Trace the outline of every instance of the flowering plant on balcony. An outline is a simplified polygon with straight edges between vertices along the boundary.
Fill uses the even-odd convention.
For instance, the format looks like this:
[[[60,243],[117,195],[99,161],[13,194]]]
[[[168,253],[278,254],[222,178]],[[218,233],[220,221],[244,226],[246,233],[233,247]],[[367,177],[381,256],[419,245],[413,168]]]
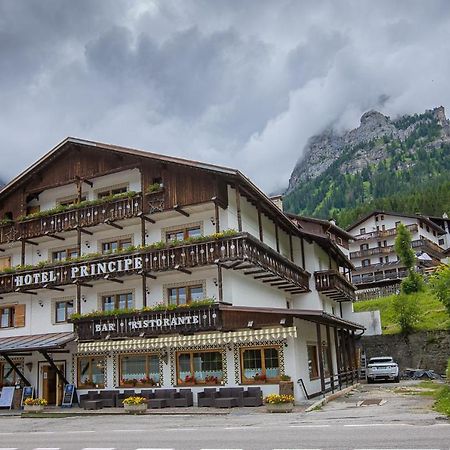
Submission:
[[[145,384],[147,385],[156,386],[157,384],[154,379],[148,376],[145,377],[140,379],[139,378],[139,383]]]
[[[24,401],[24,405],[31,406],[47,406],[48,403],[46,399],[40,398],[34,398],[36,399],[30,398],[26,398]]]
[[[195,377],[191,375],[186,375],[184,381],[186,383],[195,383],[196,381]]]
[[[139,405],[147,403],[147,399],[141,396],[132,396],[124,399],[122,402],[125,405]]]
[[[265,402],[265,403],[272,404],[278,404],[293,403],[294,401],[294,396],[290,395],[271,394],[264,398]]]
[[[205,383],[215,384],[219,384],[219,380],[217,376],[210,375],[205,377]]]

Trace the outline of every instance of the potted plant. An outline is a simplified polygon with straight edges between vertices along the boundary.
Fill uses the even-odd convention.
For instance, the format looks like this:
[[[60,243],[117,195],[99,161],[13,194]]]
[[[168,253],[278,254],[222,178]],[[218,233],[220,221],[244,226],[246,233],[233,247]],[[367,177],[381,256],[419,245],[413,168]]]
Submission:
[[[294,394],[294,384],[289,375],[284,374],[280,376],[279,385],[279,394],[282,395],[289,395],[293,396]]]
[[[127,412],[131,414],[144,414],[147,408],[147,399],[143,397],[139,396],[132,396],[125,399],[124,399],[122,403],[123,403],[125,412]]]
[[[195,377],[190,375],[186,375],[184,380],[184,384],[193,385],[196,383]]]
[[[294,405],[294,396],[290,395],[271,394],[265,398],[265,402],[267,411],[272,413],[275,412],[292,412]]]
[[[253,377],[254,381],[260,382],[261,383],[265,383],[266,381],[266,375],[257,373]]]
[[[24,400],[24,411],[27,412],[39,412],[43,411],[45,407],[48,403],[46,399],[40,398],[31,399],[33,398],[28,398]]]

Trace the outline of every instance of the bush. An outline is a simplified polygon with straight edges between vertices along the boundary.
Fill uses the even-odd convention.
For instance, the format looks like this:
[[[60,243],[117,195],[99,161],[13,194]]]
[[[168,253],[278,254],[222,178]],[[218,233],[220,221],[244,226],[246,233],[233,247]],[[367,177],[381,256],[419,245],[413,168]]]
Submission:
[[[416,272],[410,272],[410,274],[402,281],[401,286],[401,291],[405,294],[410,294],[423,291],[424,287],[424,282],[422,276]]]
[[[450,357],[448,360],[446,371],[446,377],[447,383],[449,383],[450,385]]]
[[[446,265],[441,265],[438,269],[432,277],[431,276],[430,283],[431,289],[438,299],[438,300],[442,302],[446,309],[448,314],[450,315],[450,266]]]
[[[420,316],[420,312],[417,298],[412,295],[407,295],[401,294],[396,297],[393,302],[394,311],[395,313],[394,320],[400,327],[402,333],[406,334],[410,334],[414,330],[415,326],[419,321]]]

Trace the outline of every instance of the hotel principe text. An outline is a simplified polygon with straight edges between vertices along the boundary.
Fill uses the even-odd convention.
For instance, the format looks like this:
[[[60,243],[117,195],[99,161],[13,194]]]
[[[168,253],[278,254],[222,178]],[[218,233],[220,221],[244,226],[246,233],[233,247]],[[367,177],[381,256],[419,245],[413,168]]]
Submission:
[[[270,199],[238,170],[153,153],[72,138],[67,138],[0,190],[0,387],[33,387],[35,396],[46,398],[49,404],[60,405],[65,385],[74,384],[78,396],[94,391],[152,390],[190,387],[194,396],[208,387],[259,387],[264,395],[278,393],[280,381],[291,376],[296,401],[350,385],[357,378],[358,350],[355,342],[365,329],[352,319],[356,288],[350,283],[352,264],[332,239],[306,230],[290,216],[285,215],[276,199]]]

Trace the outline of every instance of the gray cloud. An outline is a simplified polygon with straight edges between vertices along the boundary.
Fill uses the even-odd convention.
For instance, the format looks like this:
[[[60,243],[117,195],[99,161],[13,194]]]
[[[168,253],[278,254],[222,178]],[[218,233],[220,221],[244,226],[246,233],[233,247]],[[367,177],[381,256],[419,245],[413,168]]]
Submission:
[[[284,187],[307,139],[331,124],[338,128],[355,127],[364,111],[375,107],[390,115],[421,111],[441,104],[450,105],[447,75],[450,71],[450,9],[446,0],[423,1],[337,2],[252,0],[224,2],[177,0],[134,1],[130,0],[77,1],[63,0],[2,0],[0,7],[0,178],[11,178],[68,135],[114,143],[237,167],[268,192]]]

